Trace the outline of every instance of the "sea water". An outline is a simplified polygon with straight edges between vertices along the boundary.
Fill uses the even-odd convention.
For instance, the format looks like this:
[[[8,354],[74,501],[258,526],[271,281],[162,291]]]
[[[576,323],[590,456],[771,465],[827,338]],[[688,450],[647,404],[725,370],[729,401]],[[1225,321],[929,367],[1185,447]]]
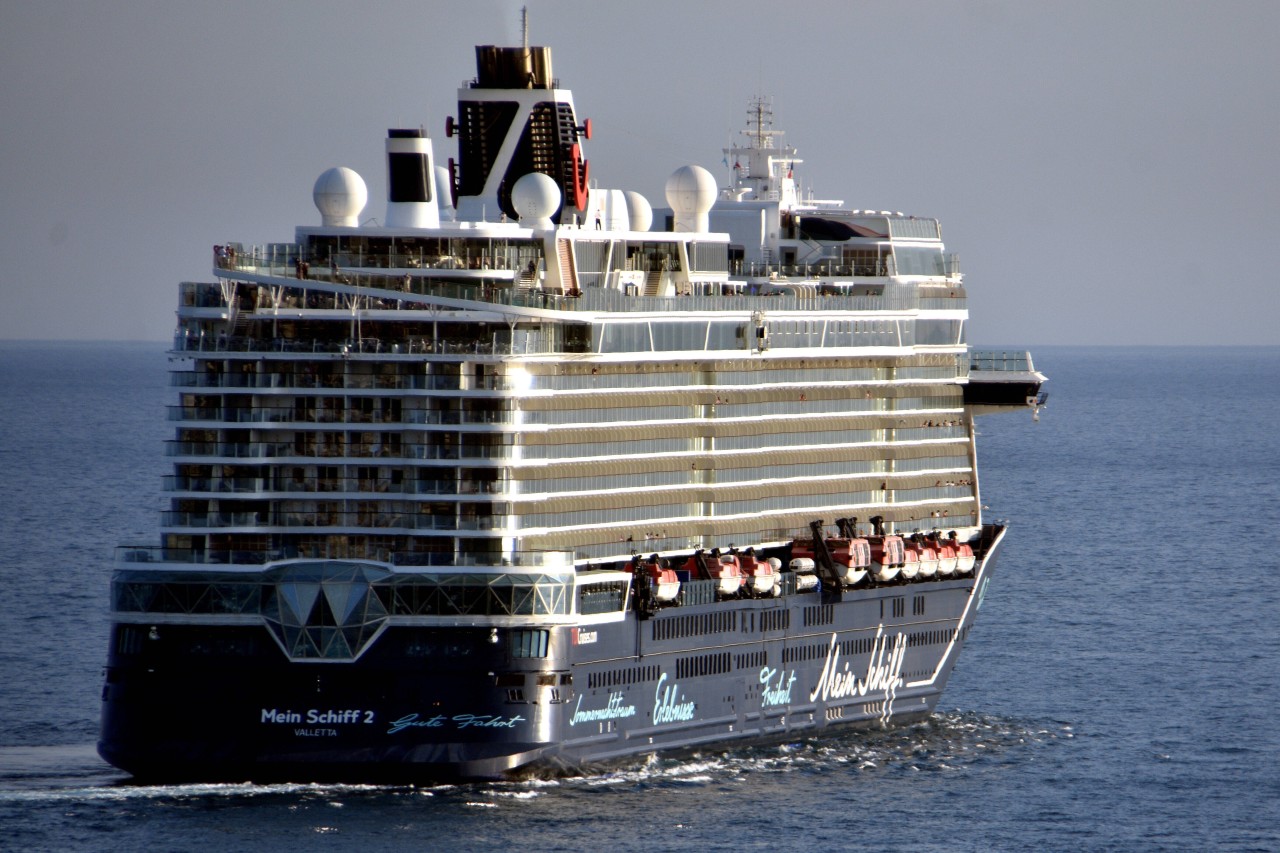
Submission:
[[[671,758],[639,758],[592,775],[514,783],[415,787],[280,785],[138,786],[100,760],[94,751],[107,633],[107,595],[113,546],[156,543],[166,440],[174,438],[163,408],[176,402],[163,345],[0,343],[0,850],[422,849],[429,850],[1127,850],[1280,850],[1280,487],[1280,348],[1145,349],[1044,349],[1034,352],[1051,398],[1036,424],[1028,411],[979,419],[979,465],[985,514],[1012,524],[996,574],[937,715],[918,725]]]

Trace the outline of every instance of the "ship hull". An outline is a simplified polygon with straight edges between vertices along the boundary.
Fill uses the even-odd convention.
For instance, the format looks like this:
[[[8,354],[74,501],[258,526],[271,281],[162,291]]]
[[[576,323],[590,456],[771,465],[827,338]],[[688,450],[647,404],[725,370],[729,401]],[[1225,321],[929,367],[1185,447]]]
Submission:
[[[663,608],[648,618],[631,610],[621,622],[552,628],[545,658],[513,660],[501,633],[482,627],[389,627],[359,660],[343,663],[290,662],[261,626],[218,627],[174,624],[152,626],[140,654],[120,654],[127,642],[117,636],[104,691],[101,756],[140,779],[159,781],[252,780],[414,782],[490,779],[570,769],[639,754],[805,736],[836,728],[880,727],[922,719],[934,710],[971,626],[994,567],[1002,529],[996,529],[973,576],[832,593],[820,591]]]

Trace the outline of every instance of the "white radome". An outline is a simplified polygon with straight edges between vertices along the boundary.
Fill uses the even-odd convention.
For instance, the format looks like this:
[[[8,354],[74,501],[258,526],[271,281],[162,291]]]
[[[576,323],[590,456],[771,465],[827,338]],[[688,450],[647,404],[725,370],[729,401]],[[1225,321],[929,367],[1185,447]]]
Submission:
[[[652,227],[653,215],[652,207],[644,196],[635,191],[623,191],[630,219],[630,231],[646,232]]]
[[[333,167],[321,174],[314,185],[313,200],[322,217],[323,225],[358,226],[358,214],[365,208],[368,198],[367,185],[358,173],[348,167]]]
[[[540,172],[534,172],[525,175],[517,180],[511,191],[511,200],[520,222],[528,227],[535,228],[551,228],[553,224],[550,218],[561,205],[561,191],[552,178]]]
[[[675,216],[675,230],[679,232],[704,231],[709,230],[708,215],[718,193],[715,178],[704,168],[693,165],[686,165],[676,170],[668,179],[665,186],[665,197]]]

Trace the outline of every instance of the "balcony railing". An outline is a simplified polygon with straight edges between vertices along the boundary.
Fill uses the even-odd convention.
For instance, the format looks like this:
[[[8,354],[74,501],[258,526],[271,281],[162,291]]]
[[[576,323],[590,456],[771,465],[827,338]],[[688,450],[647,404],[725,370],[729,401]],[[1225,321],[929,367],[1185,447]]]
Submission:
[[[573,556],[570,552],[552,551],[522,551],[501,555],[454,553],[380,551],[376,554],[356,555],[345,545],[320,544],[304,548],[242,549],[203,548],[199,549],[168,548],[157,546],[121,546],[115,549],[115,562],[118,568],[139,568],[138,564],[156,563],[260,566],[272,561],[301,558],[316,559],[374,559],[400,566],[414,566],[433,567],[452,566],[500,569],[515,568],[565,568],[572,565]]]
[[[970,352],[969,363],[969,371],[991,371],[1025,373],[1034,373],[1034,368],[1031,355],[1028,351],[975,351]]]
[[[185,457],[249,459],[318,459],[331,460],[354,459],[404,459],[425,460],[504,459],[510,455],[510,448],[505,446],[412,446],[396,448],[362,444],[343,446],[339,444],[296,447],[292,442],[257,442],[249,444],[168,441],[165,446],[167,457]]]
[[[282,388],[351,390],[368,389],[411,390],[460,390],[465,380],[460,375],[438,374],[390,376],[378,375],[375,382],[368,382],[369,377],[352,374],[301,375],[284,373],[223,373],[213,374],[197,371],[176,371],[171,374],[171,384],[176,387],[187,388],[231,389]],[[509,390],[514,386],[507,376],[466,377],[465,383],[470,390]]]
[[[514,344],[498,341],[463,341],[432,340],[421,337],[410,337],[402,341],[385,343],[372,337],[359,340],[323,341],[315,339],[309,341],[281,338],[266,339],[234,335],[188,335],[181,332],[174,335],[174,352],[185,353],[245,352],[342,355],[347,357],[363,355],[396,356],[410,356],[427,354],[468,356],[477,355],[528,355],[551,354],[564,351],[564,347],[529,335]]]
[[[298,512],[279,511],[268,512],[162,512],[161,525],[167,528],[215,529],[249,528],[290,528],[307,529],[322,528],[338,531],[365,529],[429,530],[433,531],[446,530],[489,531],[504,528],[508,521],[507,516],[470,516],[368,511],[338,512]]]
[[[619,286],[621,270],[608,274],[608,287],[591,287],[579,293],[565,294],[556,289],[540,287],[540,280],[526,281],[511,267],[476,259],[463,264],[441,259],[435,266],[428,260],[421,266],[400,266],[394,274],[371,271],[384,263],[389,267],[406,263],[404,256],[361,257],[356,268],[317,267],[300,276],[283,254],[272,260],[253,255],[214,259],[219,276],[232,279],[239,273],[273,279],[273,283],[305,287],[308,281],[354,288],[369,300],[363,310],[413,308],[401,296],[419,296],[559,311],[665,311],[842,310],[909,310],[921,307],[915,288],[885,287],[880,294],[850,295],[842,282],[861,278],[880,283],[893,274],[892,265],[863,269],[860,265],[828,260],[814,264],[759,264],[741,272],[759,280],[754,286],[770,291],[762,294],[738,294],[740,284],[729,279],[727,271],[722,281],[694,284],[701,290],[687,296],[651,297],[626,292]],[[220,286],[185,285],[182,300],[186,307],[224,307]],[[319,294],[315,306],[288,295],[280,308],[325,307],[350,311],[333,293]],[[797,293],[786,290],[792,277],[813,286],[812,293]],[[952,277],[958,274],[953,261],[946,262],[944,273]],[[258,305],[258,312],[273,317],[274,308]]]
[[[483,495],[501,495],[507,493],[510,483],[506,480],[479,481],[405,480],[394,482],[383,479],[353,478],[327,478],[307,477],[297,480],[282,476],[271,480],[260,477],[206,477],[171,475],[162,478],[165,492],[189,492],[203,494],[224,494],[247,495],[287,499],[294,496],[347,494],[361,500],[364,496],[398,495],[466,496]]]
[[[369,426],[438,425],[492,425],[510,423],[511,413],[501,411],[457,412],[422,411],[418,410],[402,411],[398,417],[379,412],[343,411],[309,408],[299,412],[294,406],[281,407],[224,409],[217,406],[169,406],[167,410],[168,420],[180,422],[201,421],[220,423],[253,423],[290,424],[317,423]]]

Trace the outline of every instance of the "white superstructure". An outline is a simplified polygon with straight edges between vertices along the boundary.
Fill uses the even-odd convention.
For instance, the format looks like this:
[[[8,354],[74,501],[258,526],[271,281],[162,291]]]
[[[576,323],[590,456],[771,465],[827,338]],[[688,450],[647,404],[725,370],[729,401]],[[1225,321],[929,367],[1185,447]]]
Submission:
[[[683,166],[668,181],[669,221],[647,232],[647,201],[620,191],[582,190],[584,124],[579,124],[567,92],[551,86],[544,49],[478,48],[482,79],[460,91],[459,159],[450,165],[458,212],[436,189],[432,144],[419,130],[392,130],[387,143],[390,197],[384,226],[356,226],[364,183],[349,170],[329,170],[316,185],[322,224],[298,228],[296,243],[219,249],[214,284],[185,284],[176,350],[191,360],[180,407],[166,547],[215,559],[260,561],[296,554],[406,561],[510,562],[530,552],[566,551],[579,561],[623,560],[635,550],[662,552],[783,543],[815,517],[881,516],[890,531],[975,530],[979,519],[970,423],[964,410],[966,292],[934,220],[802,204],[794,188],[795,153],[759,121],[748,146],[727,152],[746,164],[720,198],[706,169]],[[522,171],[524,162],[545,164],[548,171]]]

